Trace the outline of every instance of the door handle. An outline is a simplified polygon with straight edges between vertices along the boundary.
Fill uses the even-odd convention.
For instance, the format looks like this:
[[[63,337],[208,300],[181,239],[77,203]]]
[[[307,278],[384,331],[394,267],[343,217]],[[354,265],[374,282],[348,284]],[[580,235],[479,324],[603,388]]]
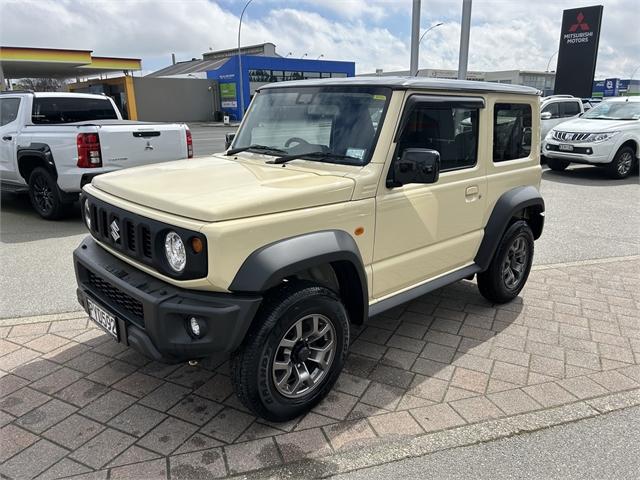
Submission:
[[[10,141],[12,140],[12,136],[8,135],[7,136],[3,136],[2,139],[4,141]]]
[[[479,187],[476,185],[472,185],[474,186],[468,186],[465,191],[465,196],[469,197],[478,195],[479,193]]]

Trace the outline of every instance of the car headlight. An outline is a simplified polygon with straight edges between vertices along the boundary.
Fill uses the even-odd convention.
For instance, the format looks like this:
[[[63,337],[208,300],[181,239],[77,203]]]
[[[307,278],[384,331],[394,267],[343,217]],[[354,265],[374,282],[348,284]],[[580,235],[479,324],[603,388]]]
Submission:
[[[620,132],[615,131],[615,132],[592,133],[588,135],[588,137],[582,141],[589,142],[602,142],[608,140]]]
[[[91,221],[91,212],[89,203],[88,199],[83,202],[83,218],[88,229],[91,230],[92,226]]]
[[[181,273],[185,269],[187,257],[185,246],[180,236],[175,231],[171,231],[165,235],[165,255],[169,265],[176,273]]]

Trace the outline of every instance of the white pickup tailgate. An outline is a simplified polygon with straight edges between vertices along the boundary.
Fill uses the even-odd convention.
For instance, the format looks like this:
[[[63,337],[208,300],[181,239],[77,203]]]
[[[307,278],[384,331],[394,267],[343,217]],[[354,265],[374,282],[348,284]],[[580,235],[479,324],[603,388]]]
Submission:
[[[103,125],[98,128],[103,166],[124,168],[186,158],[187,154],[186,137],[186,127],[181,124],[144,124],[138,125],[130,123],[122,125]]]

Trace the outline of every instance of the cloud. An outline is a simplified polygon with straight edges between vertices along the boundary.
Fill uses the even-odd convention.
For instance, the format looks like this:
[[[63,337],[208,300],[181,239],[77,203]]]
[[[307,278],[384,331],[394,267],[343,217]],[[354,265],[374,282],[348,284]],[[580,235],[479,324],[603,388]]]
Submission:
[[[0,22],[0,45],[93,49],[96,55],[142,57],[144,69],[163,67],[169,63],[172,52],[181,60],[198,57],[210,47],[214,49],[232,48],[236,45],[239,4],[204,0],[95,0],[90,2],[77,0],[3,0]],[[274,42],[282,55],[292,51],[296,57],[308,52],[310,59],[323,54],[326,59],[355,61],[357,72],[373,72],[377,68],[388,70],[408,70],[409,56],[410,0],[257,0],[248,10],[243,23],[242,44]],[[563,9],[576,6],[574,0],[538,0],[534,2],[507,0],[476,0],[473,5],[469,70],[545,69],[549,58],[558,49],[560,22]],[[599,76],[628,76],[640,63],[640,53],[636,32],[628,26],[629,18],[638,13],[637,0],[606,0],[597,71]],[[429,32],[421,45],[420,68],[457,68],[461,4],[460,0],[422,0],[422,28],[441,21],[445,24]],[[32,29],[27,25],[38,25],[37,32]]]

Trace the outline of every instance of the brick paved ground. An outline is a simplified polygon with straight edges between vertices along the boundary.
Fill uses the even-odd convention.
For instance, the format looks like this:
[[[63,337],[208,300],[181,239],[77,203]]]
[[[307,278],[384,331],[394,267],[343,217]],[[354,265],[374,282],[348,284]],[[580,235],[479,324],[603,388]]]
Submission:
[[[521,297],[510,304],[495,307],[483,301],[472,282],[459,282],[372,320],[355,337],[344,373],[326,400],[306,416],[284,424],[266,423],[246,412],[232,393],[227,362],[222,360],[203,367],[154,363],[115,343],[78,313],[30,320],[18,319],[0,322],[0,475],[11,478],[54,478],[77,475],[99,478],[171,478],[175,479],[221,477],[312,457],[320,457],[345,449],[553,407],[615,392],[640,388],[640,259],[534,270]]]

